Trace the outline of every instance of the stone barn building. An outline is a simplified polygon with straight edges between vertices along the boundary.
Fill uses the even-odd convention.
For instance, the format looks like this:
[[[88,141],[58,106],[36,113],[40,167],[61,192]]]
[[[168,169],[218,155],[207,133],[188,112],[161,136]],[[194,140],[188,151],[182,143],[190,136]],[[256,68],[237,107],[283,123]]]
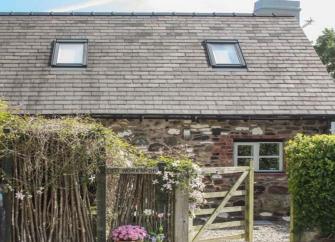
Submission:
[[[244,165],[253,159],[256,170],[255,196],[255,215],[265,212],[272,216],[285,216],[288,212],[289,204],[284,149],[286,141],[298,133],[313,134],[329,132],[331,122],[335,115],[335,85],[294,16],[254,14],[140,13],[0,13],[0,95],[25,114],[53,116],[81,114],[97,118],[120,135],[147,152],[159,152],[166,149],[180,149],[192,156],[196,162],[204,166],[229,166]],[[218,179],[207,185],[210,190],[224,185],[225,181]]]

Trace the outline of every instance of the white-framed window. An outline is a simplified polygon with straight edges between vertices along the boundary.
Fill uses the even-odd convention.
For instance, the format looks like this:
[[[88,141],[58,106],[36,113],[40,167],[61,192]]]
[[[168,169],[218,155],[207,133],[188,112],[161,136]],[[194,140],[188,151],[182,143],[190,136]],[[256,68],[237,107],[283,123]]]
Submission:
[[[54,43],[54,47],[52,55],[51,65],[54,67],[86,67],[87,63],[87,55],[88,41],[86,40],[56,40]]]
[[[278,172],[283,171],[283,142],[234,142],[234,166],[248,166],[250,161],[253,160],[254,162],[255,171],[264,172]]]

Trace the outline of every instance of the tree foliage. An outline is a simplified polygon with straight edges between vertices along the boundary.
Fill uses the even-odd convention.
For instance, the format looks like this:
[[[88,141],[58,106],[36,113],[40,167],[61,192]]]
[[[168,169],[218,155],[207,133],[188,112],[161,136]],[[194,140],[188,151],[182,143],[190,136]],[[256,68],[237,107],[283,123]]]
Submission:
[[[288,164],[289,189],[293,200],[295,232],[299,232],[317,229],[321,231],[321,234],[326,236],[335,235],[335,158],[335,135],[319,135],[311,136],[297,135],[293,140],[289,141],[286,147],[286,156]]]
[[[328,71],[335,79],[335,33],[334,29],[330,29],[326,28],[323,32],[321,36],[319,36],[314,47],[316,51],[321,59],[324,65],[326,65]]]

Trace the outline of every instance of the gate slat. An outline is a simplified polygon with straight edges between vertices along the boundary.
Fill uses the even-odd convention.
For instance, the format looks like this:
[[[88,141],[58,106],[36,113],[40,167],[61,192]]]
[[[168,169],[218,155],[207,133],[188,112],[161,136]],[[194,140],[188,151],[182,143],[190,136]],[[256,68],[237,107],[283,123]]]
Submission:
[[[220,213],[227,212],[225,213],[233,212],[237,212],[244,211],[245,207],[243,206],[235,206],[233,207],[226,207],[220,210]],[[194,214],[197,215],[204,215],[211,214],[213,213],[215,209],[214,208],[212,209],[196,209]]]
[[[201,240],[201,242],[221,242],[225,240],[229,240],[242,239],[246,236],[245,235],[244,233],[239,233],[241,234],[236,234],[223,237],[218,237],[212,238]]]
[[[212,174],[224,174],[235,173],[239,173],[244,172],[249,170],[249,166],[238,166],[234,167],[207,167],[201,168],[201,173],[205,175]]]
[[[246,223],[243,221],[232,221],[230,222],[216,223],[210,224],[212,225],[207,226],[207,229],[216,229],[227,228],[243,226]],[[203,226],[204,225],[200,225],[198,226],[193,226],[193,229],[197,231],[201,229]]]
[[[226,191],[222,191],[224,192],[212,192],[204,193],[204,198],[215,198],[224,197],[226,196],[228,192]],[[232,196],[241,196],[246,194],[246,191],[244,190],[239,190],[232,193]]]

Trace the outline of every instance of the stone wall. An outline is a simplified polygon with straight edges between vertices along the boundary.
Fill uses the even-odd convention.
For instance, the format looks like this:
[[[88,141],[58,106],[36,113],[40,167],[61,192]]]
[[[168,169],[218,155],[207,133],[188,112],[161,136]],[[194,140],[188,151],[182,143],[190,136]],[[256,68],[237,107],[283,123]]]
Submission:
[[[198,163],[204,166],[233,166],[233,147],[234,141],[286,141],[298,133],[312,134],[321,133],[327,133],[329,128],[329,122],[325,120],[226,120],[222,121],[212,120],[202,120],[198,122],[194,122],[190,120],[175,120],[145,119],[143,120],[102,120],[105,125],[111,128],[120,135],[146,152],[159,153],[173,149],[182,150],[190,156]],[[281,173],[255,173],[255,212],[256,216],[269,216],[273,217],[286,216],[289,210],[289,197],[287,187],[287,178],[284,171]],[[217,190],[221,188],[225,185],[223,180],[216,180],[208,183],[208,189],[213,190]]]

